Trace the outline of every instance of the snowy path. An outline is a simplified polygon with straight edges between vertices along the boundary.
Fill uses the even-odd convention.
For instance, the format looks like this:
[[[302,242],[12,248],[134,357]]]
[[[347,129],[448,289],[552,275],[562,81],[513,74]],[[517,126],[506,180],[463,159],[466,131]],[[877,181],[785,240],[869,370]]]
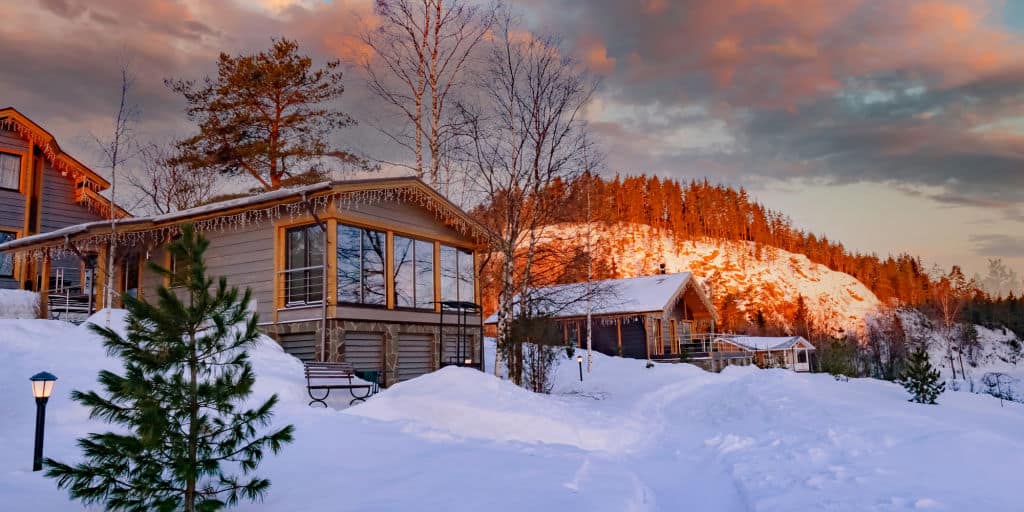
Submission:
[[[276,457],[268,458],[259,471],[274,483],[266,502],[238,507],[244,511],[547,510],[570,511],[797,511],[1022,510],[1018,489],[1024,476],[1024,407],[966,393],[945,393],[937,406],[911,405],[898,385],[866,379],[838,382],[826,375],[800,375],[780,370],[731,368],[721,374],[709,374],[689,365],[659,365],[649,370],[639,361],[597,356],[594,371],[580,384],[575,360],[566,361],[559,370],[553,395],[536,395],[474,370],[449,368],[390,388],[365,404],[342,410],[308,408],[299,363],[269,342],[254,353],[258,394],[278,393],[282,400],[276,419],[296,425],[296,441]],[[97,369],[118,367],[105,357],[95,338],[82,329],[53,321],[0,321],[0,390],[13,399],[0,401],[0,494],[10,510],[83,510],[30,468],[33,409],[26,376],[46,368],[61,378],[48,410],[47,455],[66,461],[76,458],[75,438],[104,428],[68,399],[70,390],[93,388]]]

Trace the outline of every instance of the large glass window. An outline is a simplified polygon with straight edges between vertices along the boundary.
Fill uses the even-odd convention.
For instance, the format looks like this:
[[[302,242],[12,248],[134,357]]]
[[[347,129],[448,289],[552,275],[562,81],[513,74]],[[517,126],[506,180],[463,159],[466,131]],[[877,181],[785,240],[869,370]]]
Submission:
[[[433,243],[394,235],[394,287],[395,303],[396,307],[411,307],[429,309],[433,307],[434,282],[433,267],[434,269]]]
[[[13,189],[18,190],[20,182],[21,156],[13,154],[0,152],[0,188]]]
[[[9,253],[0,253],[0,277],[13,277],[14,271],[14,255]],[[16,239],[16,233],[8,231],[0,231],[0,243],[4,243]]]
[[[434,295],[435,291],[434,271],[435,267],[434,252],[434,243],[421,240],[416,240],[414,243],[415,272],[416,278],[416,308],[432,309],[435,301]]]
[[[322,302],[323,298],[324,247],[323,242],[324,234],[319,226],[314,225],[288,229],[286,233],[286,266],[285,275],[286,305],[299,305]]]
[[[441,291],[442,301],[452,301],[475,302],[474,289],[474,282],[475,276],[472,252],[448,246],[442,244],[440,265],[441,273]]]
[[[386,236],[384,232],[343,225],[337,227],[337,292],[339,302],[375,305],[386,305],[386,293],[385,274]]]

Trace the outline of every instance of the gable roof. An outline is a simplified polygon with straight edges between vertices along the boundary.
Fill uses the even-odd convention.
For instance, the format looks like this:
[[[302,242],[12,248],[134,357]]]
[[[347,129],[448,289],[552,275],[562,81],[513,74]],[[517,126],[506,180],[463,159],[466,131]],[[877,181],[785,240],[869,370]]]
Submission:
[[[690,272],[678,273],[595,281],[588,283],[576,283],[539,287],[534,291],[546,309],[545,313],[555,318],[562,318],[586,316],[589,303],[592,315],[602,315],[644,313],[668,310],[675,306],[688,289],[692,289],[714,318],[716,314],[713,306],[707,298],[701,286],[695,282],[694,277]],[[497,323],[497,313],[490,316],[485,322],[491,324]]]
[[[0,108],[0,129],[5,129],[16,132],[25,139],[41,149],[42,153],[58,171],[73,178],[84,178],[93,190],[100,191],[109,188],[110,183],[98,174],[61,149],[54,136],[37,123],[26,116],[13,107]]]
[[[281,213],[304,214],[303,201],[316,201],[323,205],[332,200],[337,200],[341,204],[359,204],[394,198],[418,203],[446,224],[478,241],[489,240],[493,235],[489,230],[416,177],[396,177],[322,182],[315,184],[266,192],[250,196],[212,203],[180,211],[145,217],[124,218],[114,221],[119,237],[150,231],[159,231],[155,239],[166,239],[166,232],[184,222],[193,222],[199,230],[223,227],[225,218],[234,218],[242,222],[253,221],[251,217],[268,218]],[[103,220],[70,226],[57,230],[16,239],[0,245],[0,251],[22,252],[28,250],[44,251],[48,249],[63,246],[66,240],[87,237],[94,242],[109,238],[111,221]]]
[[[796,347],[814,350],[814,346],[801,336],[777,337],[734,336],[722,336],[718,339],[734,344],[751,351],[770,351],[791,349]]]

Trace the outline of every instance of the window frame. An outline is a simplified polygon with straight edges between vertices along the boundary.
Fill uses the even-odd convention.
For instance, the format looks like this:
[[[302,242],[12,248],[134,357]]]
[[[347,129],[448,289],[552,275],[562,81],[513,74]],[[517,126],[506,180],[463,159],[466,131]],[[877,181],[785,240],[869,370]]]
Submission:
[[[469,302],[477,304],[477,274],[475,250],[473,249],[441,242],[438,256],[439,256],[437,264],[438,272],[438,281],[440,285],[440,301],[445,302],[452,300],[460,302]],[[446,299],[444,295],[444,290],[445,286],[444,277],[441,273],[443,268],[444,254],[446,249],[454,250],[455,259],[455,268],[454,285],[455,299]],[[462,259],[464,255],[469,258],[470,273],[472,280],[470,293],[471,297],[467,298],[462,297]]]
[[[316,269],[316,265],[311,265],[310,236],[311,231],[317,233],[323,238],[322,243],[325,250],[318,256],[321,260],[320,269],[322,282],[328,268],[325,260],[328,234],[321,226],[314,222],[289,226],[283,229],[284,245],[283,249],[284,253],[282,272],[283,272],[283,307],[292,308],[323,305],[328,289],[322,283],[319,296],[319,300],[309,300],[314,295],[310,292],[308,284],[301,300],[293,299],[288,277],[290,271],[302,271],[306,280],[310,280]],[[290,268],[290,246],[291,240],[290,233],[300,231],[304,234],[304,267]]]
[[[335,290],[334,299],[338,305],[388,309],[389,303],[389,290],[393,295],[394,281],[393,276],[388,275],[389,265],[394,264],[388,260],[393,258],[392,252],[393,242],[389,240],[389,230],[357,224],[339,220],[334,231],[336,248],[335,253]],[[359,278],[357,287],[358,301],[342,300],[341,295],[343,288],[339,282],[342,266],[338,255],[342,248],[340,231],[345,228],[358,230],[359,246],[357,250],[358,258],[358,270]],[[383,252],[380,256],[381,274],[383,278],[383,300],[379,303],[366,302],[366,277],[367,273],[364,256],[365,250],[363,245],[368,232],[379,233],[383,240]]]
[[[17,279],[18,275],[19,265],[17,259],[14,254],[6,253],[0,253],[0,258],[10,258],[11,262],[11,274],[0,274],[0,279]],[[12,234],[13,238],[4,242],[15,240],[21,237],[21,229],[4,226],[0,226],[0,233],[5,233]]]
[[[7,187],[0,184],[0,190],[5,190],[16,191],[23,194],[26,192],[23,188],[25,180],[24,179],[27,152],[12,150],[4,148],[5,149],[0,149],[0,155],[9,155],[17,157],[19,160],[19,164],[17,170],[17,184],[13,187]]]
[[[436,299],[437,295],[436,287],[438,274],[440,271],[435,252],[435,240],[397,232],[393,232],[391,239],[392,246],[390,250],[392,262],[391,283],[391,290],[392,300],[395,309],[423,311],[435,311],[437,303]],[[396,238],[401,238],[410,241],[412,259],[409,261],[412,265],[412,305],[400,305],[398,299],[398,290],[397,245]],[[418,294],[419,276],[417,265],[418,261],[416,248],[417,242],[429,245],[429,258],[431,262],[430,285],[430,299],[424,303],[427,305],[420,305],[420,298]]]

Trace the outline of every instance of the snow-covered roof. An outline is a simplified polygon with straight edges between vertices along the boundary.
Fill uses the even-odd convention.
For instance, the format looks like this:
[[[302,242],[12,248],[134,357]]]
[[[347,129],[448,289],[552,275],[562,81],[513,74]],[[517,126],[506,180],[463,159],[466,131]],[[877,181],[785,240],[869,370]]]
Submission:
[[[452,203],[415,177],[398,177],[376,178],[323,182],[309,185],[281,189],[244,197],[221,201],[183,210],[164,214],[120,219],[113,221],[115,226],[129,231],[170,224],[200,218],[215,216],[292,198],[303,198],[308,195],[321,194],[336,189],[369,189],[400,186],[412,186],[430,194],[433,199],[453,214],[461,218],[474,229],[482,233],[488,233],[485,228]],[[97,228],[108,228],[112,221],[104,220],[74,225],[56,230],[15,239],[0,245],[0,252],[66,238],[85,233]]]
[[[751,351],[763,351],[784,350],[796,347],[814,349],[813,345],[801,336],[777,337],[732,336],[722,336],[719,339],[735,344]]]
[[[693,275],[688,272],[628,278],[615,279],[541,287],[535,289],[533,293],[544,313],[556,318],[586,316],[589,307],[592,315],[626,314],[662,311],[673,307],[691,284],[697,295],[714,316],[713,307],[707,299],[701,287],[693,282]],[[485,322],[491,324],[497,323],[497,313],[490,315]]]

